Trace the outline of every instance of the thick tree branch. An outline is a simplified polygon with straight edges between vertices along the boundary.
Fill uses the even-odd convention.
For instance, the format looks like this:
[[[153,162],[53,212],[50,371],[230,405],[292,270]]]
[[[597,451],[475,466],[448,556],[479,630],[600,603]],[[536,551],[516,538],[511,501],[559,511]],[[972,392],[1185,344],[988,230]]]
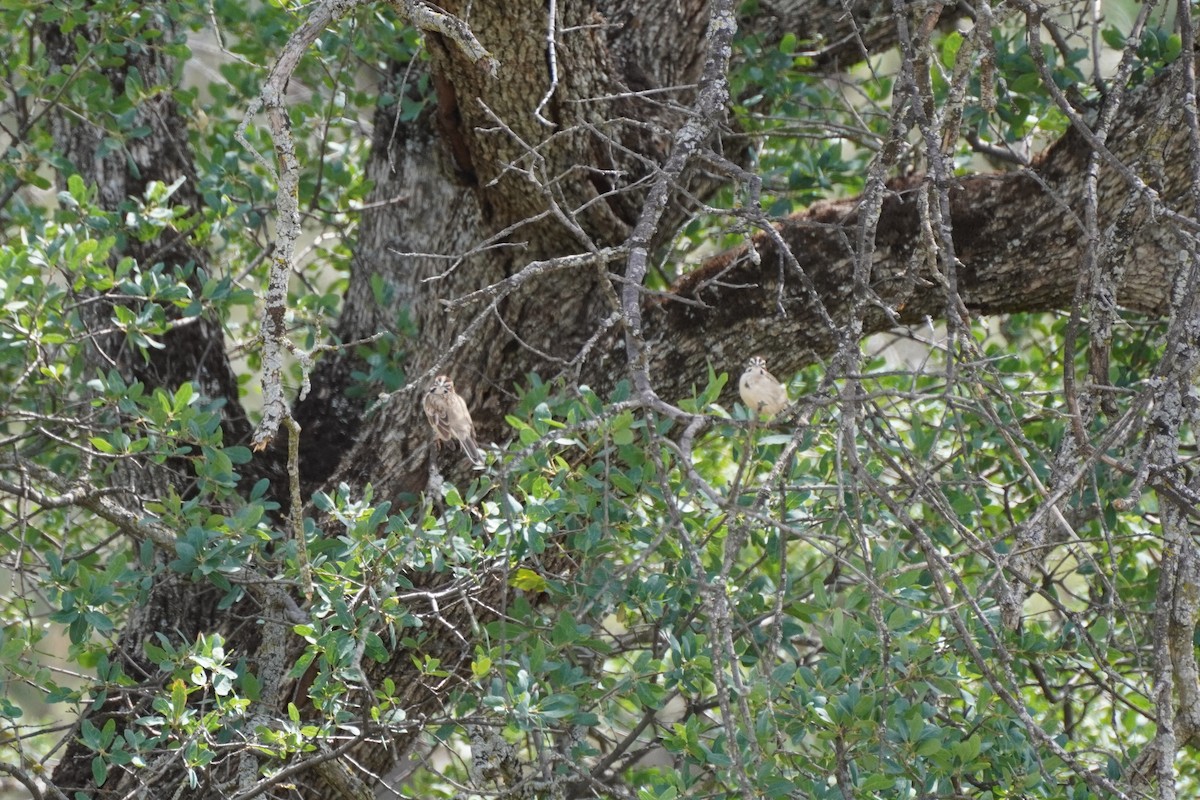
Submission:
[[[832,4],[826,0],[763,0],[761,7],[765,14],[758,14],[746,21],[747,25],[761,32],[768,41],[776,39],[784,32],[793,32],[803,41],[811,41],[811,48],[818,67],[833,70],[846,67],[866,60],[868,54],[884,52],[897,44],[892,0],[845,0]],[[948,26],[958,19],[972,14],[968,3],[945,3],[940,13],[939,25]]]
[[[848,323],[855,252],[852,245],[859,207],[857,199],[819,204],[778,224],[779,234],[809,280],[789,273],[771,237],[761,235],[740,248],[715,257],[675,286],[677,296],[706,306],[657,300],[646,318],[646,334],[656,359],[657,390],[667,398],[685,393],[710,362],[718,371],[738,369],[748,353],[764,353],[781,373],[793,372],[834,353],[838,332],[822,321],[826,313],[838,326]],[[1067,308],[1072,300],[1084,258],[1084,228],[1080,214],[1084,200],[1088,143],[1074,131],[1065,135],[1031,170],[960,178],[950,192],[950,215],[958,264],[956,289],[968,311],[977,314],[1032,312]],[[1128,203],[1136,190],[1118,170],[1103,169],[1098,184],[1098,225],[1108,238],[1103,249],[1111,258],[1130,258],[1115,300],[1127,310],[1152,315],[1166,314],[1180,263],[1178,237],[1193,235],[1152,210],[1159,202],[1172,206],[1182,201],[1190,179],[1183,132],[1161,110],[1176,102],[1172,72],[1140,88],[1124,105],[1108,139],[1108,149],[1139,182],[1138,169],[1154,173],[1162,164],[1155,195]],[[877,300],[862,322],[864,335],[942,318],[946,305],[942,279],[918,256],[920,243],[918,199],[929,188],[923,175],[893,181],[879,220],[871,284]],[[804,287],[816,286],[817,299]]]

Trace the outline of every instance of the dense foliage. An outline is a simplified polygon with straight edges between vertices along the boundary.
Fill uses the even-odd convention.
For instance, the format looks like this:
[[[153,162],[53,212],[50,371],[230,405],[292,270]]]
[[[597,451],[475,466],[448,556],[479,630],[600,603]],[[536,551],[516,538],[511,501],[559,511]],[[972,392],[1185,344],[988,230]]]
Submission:
[[[715,359],[668,412],[640,401],[629,379],[603,390],[544,371],[511,388],[485,471],[450,466],[422,491],[387,493],[334,475],[292,506],[304,466],[287,465],[286,443],[255,453],[248,441],[260,402],[262,300],[275,252],[275,175],[238,139],[239,124],[306,10],[235,2],[138,4],[67,0],[50,4],[2,3],[0,113],[6,156],[0,166],[0,550],[8,584],[0,609],[0,777],[43,796],[96,797],[116,785],[167,798],[181,785],[209,797],[302,796],[305,758],[415,737],[390,785],[410,797],[1071,798],[1133,797],[1150,774],[1162,798],[1200,792],[1200,773],[1184,739],[1170,746],[1166,771],[1140,761],[1187,696],[1172,627],[1188,624],[1172,594],[1198,591],[1179,548],[1190,548],[1195,399],[1185,390],[1196,373],[1183,331],[1196,322],[1187,291],[1160,318],[1116,311],[1105,342],[1087,295],[1060,312],[948,316],[866,339],[847,334],[835,354],[785,378],[795,404],[776,421],[754,420],[736,397],[737,368]],[[929,169],[926,132],[893,114],[903,71],[924,63],[930,130],[945,136],[954,173],[1023,169],[1072,125],[1057,96],[1097,110],[1118,73],[1133,93],[1177,62],[1189,31],[1168,7],[1137,17],[1138,4],[1104,5],[1109,19],[1077,24],[1072,3],[1055,12],[1051,44],[1030,41],[1026,15],[1010,8],[932,28],[927,38],[833,70],[819,58],[823,41],[762,24],[770,14],[753,3],[740,9],[726,146],[746,170],[702,199],[659,251],[647,285],[663,293],[718,249],[739,244],[771,219],[869,189],[872,175],[906,176]],[[423,36],[392,8],[364,4],[323,30],[293,73],[286,106],[296,136],[303,243],[288,292],[289,392],[301,393],[343,307],[361,212],[372,196],[366,165],[380,106],[407,123],[430,116],[433,92]],[[431,345],[413,325],[394,285],[377,275],[371,289],[392,319],[373,339],[343,344],[358,360],[342,390],[377,414],[388,393],[410,390],[409,358]],[[124,653],[121,636],[164,584],[216,606],[229,625],[191,637],[150,627],[140,653]],[[166,97],[186,120],[191,175],[171,183],[137,176],[135,153],[153,139],[143,111]],[[190,380],[169,379],[204,325],[221,332],[241,408],[216,393],[201,356]],[[139,193],[112,198],[109,183],[68,158],[60,137],[74,123],[96,134],[94,158],[119,155]],[[68,742],[86,755],[92,786],[54,785]],[[410,685],[379,671],[401,659],[437,706],[414,711]],[[1195,229],[1181,228],[1181,286],[1196,280]],[[289,636],[280,662],[255,649],[282,618]],[[274,143],[261,120],[246,129],[247,144],[269,156]],[[434,639],[467,653],[466,670],[435,655]],[[1102,348],[1109,366],[1101,386],[1091,365]]]

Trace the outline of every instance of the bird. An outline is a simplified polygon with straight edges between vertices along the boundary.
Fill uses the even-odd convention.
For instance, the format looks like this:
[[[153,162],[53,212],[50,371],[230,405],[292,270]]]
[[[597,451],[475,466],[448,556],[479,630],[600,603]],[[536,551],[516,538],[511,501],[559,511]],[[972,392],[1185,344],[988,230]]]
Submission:
[[[447,441],[453,438],[459,442],[468,458],[476,465],[483,465],[483,457],[475,440],[474,426],[467,406],[462,397],[456,393],[452,380],[447,375],[439,375],[434,380],[424,396],[422,405],[430,424],[434,430],[437,442]]]
[[[770,418],[777,414],[789,404],[786,388],[766,370],[766,363],[763,358],[756,356],[749,359],[747,366],[739,381],[739,390],[742,400],[755,417],[764,413]]]

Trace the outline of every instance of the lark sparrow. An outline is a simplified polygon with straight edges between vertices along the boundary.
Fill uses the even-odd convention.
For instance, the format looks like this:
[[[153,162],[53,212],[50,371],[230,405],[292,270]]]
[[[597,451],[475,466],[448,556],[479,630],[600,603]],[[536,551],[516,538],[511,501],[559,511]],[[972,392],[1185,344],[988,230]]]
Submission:
[[[441,375],[436,377],[423,398],[423,408],[438,442],[457,439],[469,459],[476,465],[483,465],[483,458],[476,443],[473,423],[465,401],[456,392],[449,376]]]
[[[764,359],[756,356],[751,358],[739,381],[739,392],[744,403],[755,417],[764,413],[770,418],[786,407],[790,403],[785,387],[766,370]]]

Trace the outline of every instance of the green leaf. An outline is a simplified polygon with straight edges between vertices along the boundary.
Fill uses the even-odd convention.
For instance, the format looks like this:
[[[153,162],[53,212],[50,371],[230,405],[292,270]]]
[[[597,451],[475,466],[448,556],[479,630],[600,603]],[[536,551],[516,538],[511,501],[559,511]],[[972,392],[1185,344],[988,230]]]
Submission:
[[[551,642],[557,647],[562,647],[570,644],[581,638],[581,633],[578,627],[575,618],[570,613],[564,613],[559,615],[558,620],[551,633]]]
[[[573,694],[557,693],[544,698],[539,705],[540,712],[543,716],[553,719],[561,719],[571,716],[578,707],[578,700]]]
[[[91,720],[86,718],[81,722],[80,733],[83,742],[89,749],[98,750],[102,748],[102,738],[101,731],[95,727]]]
[[[890,776],[881,774],[875,774],[867,777],[859,786],[862,791],[867,792],[883,790],[892,788],[896,784],[896,779]]]
[[[86,202],[88,198],[86,185],[80,175],[76,173],[68,176],[67,184],[69,193],[71,197],[80,203]]]
[[[365,651],[366,655],[379,663],[387,663],[391,655],[385,646],[381,638],[374,631],[368,631],[365,635]]]
[[[182,718],[186,710],[187,698],[187,691],[186,684],[181,680],[176,680],[171,682],[171,709],[176,719]]]
[[[958,53],[965,40],[963,36],[957,31],[952,31],[943,38],[940,49],[940,58],[943,65],[948,69],[953,69],[955,65]]]
[[[106,782],[108,773],[107,766],[103,757],[98,755],[91,760],[91,764],[93,779],[97,787],[101,787]]]
[[[1171,63],[1178,57],[1182,50],[1182,42],[1180,34],[1174,33],[1167,37],[1163,45],[1161,56],[1163,63]]]
[[[194,396],[194,390],[191,382],[183,382],[177,389],[174,395],[172,406],[174,411],[177,413],[184,411],[191,402]]]
[[[541,592],[546,590],[548,584],[540,574],[530,569],[522,567],[516,570],[511,580],[512,585],[517,588],[527,592]]]
[[[1009,87],[1012,92],[1023,95],[1027,95],[1041,88],[1041,78],[1039,74],[1035,72],[1027,72],[1019,75],[1009,83]]]
[[[246,671],[240,678],[242,692],[248,700],[254,702],[259,700],[261,695],[261,682],[253,672]]]

